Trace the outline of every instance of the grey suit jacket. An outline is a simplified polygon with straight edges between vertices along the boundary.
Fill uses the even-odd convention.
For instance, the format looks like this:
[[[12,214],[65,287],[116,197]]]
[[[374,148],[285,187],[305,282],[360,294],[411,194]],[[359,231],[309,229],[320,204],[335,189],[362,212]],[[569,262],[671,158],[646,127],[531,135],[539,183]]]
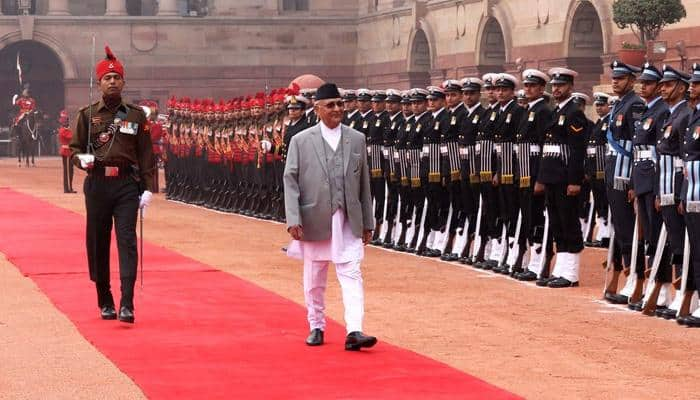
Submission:
[[[332,215],[329,176],[324,155],[324,143],[320,123],[299,133],[292,138],[287,154],[284,176],[284,190],[287,227],[301,225],[303,229],[303,241],[318,241],[330,239]],[[341,135],[345,173],[344,184],[347,217],[354,235],[362,237],[363,230],[374,230],[374,220],[372,212],[372,201],[370,195],[369,176],[365,138],[363,134],[345,125],[341,125]]]

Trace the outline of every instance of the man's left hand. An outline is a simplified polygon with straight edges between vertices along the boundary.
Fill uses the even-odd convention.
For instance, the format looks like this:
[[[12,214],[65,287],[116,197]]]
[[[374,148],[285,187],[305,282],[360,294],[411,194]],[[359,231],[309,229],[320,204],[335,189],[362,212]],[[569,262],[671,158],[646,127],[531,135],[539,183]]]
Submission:
[[[579,185],[568,185],[567,188],[567,196],[576,196],[580,193],[581,189],[581,186]]]
[[[372,235],[373,230],[364,230],[362,240],[363,240],[363,244],[366,245],[371,241]]]

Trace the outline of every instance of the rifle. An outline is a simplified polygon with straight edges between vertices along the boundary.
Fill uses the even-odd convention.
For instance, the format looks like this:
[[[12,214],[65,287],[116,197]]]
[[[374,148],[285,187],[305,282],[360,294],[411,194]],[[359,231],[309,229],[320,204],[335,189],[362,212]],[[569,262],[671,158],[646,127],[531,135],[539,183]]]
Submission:
[[[633,234],[632,251],[630,260],[629,273],[625,287],[622,289],[621,294],[628,296],[628,303],[637,303],[641,298],[643,291],[644,276],[639,277],[636,271],[636,266],[639,259],[639,239],[641,227],[639,213],[636,212],[638,203],[636,199],[634,200],[635,218],[635,222]]]
[[[676,316],[678,318],[684,317],[690,314],[690,305],[694,290],[688,291],[687,286],[690,264],[690,247],[689,236],[686,228],[684,244],[684,249],[682,265],[682,277],[680,293],[675,295],[682,295],[683,297],[682,301]]]

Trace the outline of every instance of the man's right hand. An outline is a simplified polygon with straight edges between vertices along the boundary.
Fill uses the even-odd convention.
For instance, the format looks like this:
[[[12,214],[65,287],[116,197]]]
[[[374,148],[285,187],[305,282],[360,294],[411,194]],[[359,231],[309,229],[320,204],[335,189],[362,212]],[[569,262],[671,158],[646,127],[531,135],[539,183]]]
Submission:
[[[298,240],[302,240],[303,238],[303,230],[301,225],[294,225],[296,226],[289,227],[288,230],[293,239]]]

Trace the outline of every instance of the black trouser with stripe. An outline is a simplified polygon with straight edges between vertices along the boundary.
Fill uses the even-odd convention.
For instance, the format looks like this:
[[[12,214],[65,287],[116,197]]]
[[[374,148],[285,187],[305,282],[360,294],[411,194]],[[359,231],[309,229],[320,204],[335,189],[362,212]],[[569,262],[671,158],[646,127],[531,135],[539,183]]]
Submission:
[[[137,273],[137,247],[136,228],[140,191],[139,186],[129,174],[113,178],[97,177],[98,172],[93,172],[87,177],[84,184],[84,191],[87,215],[86,242],[90,279],[96,283],[98,294],[98,306],[103,307],[115,304],[110,291],[110,255],[111,233],[114,224],[119,258],[119,265],[122,297],[120,306],[125,306],[133,309],[133,301],[134,289]]]

